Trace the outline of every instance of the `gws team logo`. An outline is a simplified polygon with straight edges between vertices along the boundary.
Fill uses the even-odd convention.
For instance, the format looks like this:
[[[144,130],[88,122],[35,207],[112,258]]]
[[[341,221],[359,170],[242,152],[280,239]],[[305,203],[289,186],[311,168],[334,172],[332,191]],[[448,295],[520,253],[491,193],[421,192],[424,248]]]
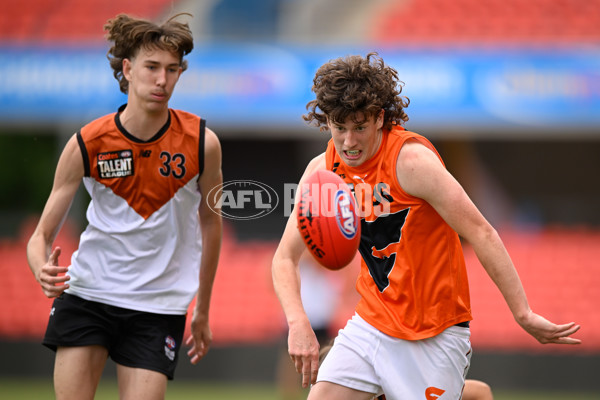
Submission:
[[[274,211],[279,202],[279,198],[275,190],[268,185],[257,181],[249,180],[235,180],[225,182],[221,185],[214,187],[208,194],[209,204],[214,204],[214,211],[220,210],[222,217],[235,220],[249,220],[263,217]]]
[[[426,399],[429,400],[435,400],[440,398],[445,392],[445,390],[438,388],[431,386],[433,387],[428,387],[425,392]]]
[[[97,168],[99,177],[103,179],[114,178],[121,178],[133,175],[134,170],[133,167],[133,154],[131,150],[119,150],[110,152],[100,153],[97,156]]]
[[[356,217],[354,201],[346,191],[338,190],[335,195],[334,202],[334,206],[337,224],[340,230],[347,239],[353,239],[357,232],[358,220]]]
[[[175,357],[176,342],[172,336],[169,335],[165,337],[165,345],[164,349],[166,357],[170,359],[169,360],[173,361]]]

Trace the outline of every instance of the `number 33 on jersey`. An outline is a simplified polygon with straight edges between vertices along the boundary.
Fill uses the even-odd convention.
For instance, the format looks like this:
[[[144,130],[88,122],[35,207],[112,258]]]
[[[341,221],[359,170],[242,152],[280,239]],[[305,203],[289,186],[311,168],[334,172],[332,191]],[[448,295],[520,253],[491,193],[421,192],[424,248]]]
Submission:
[[[176,193],[187,185],[191,179],[196,178],[202,173],[204,148],[204,121],[193,115],[177,110],[170,110],[169,119],[163,128],[149,141],[143,142],[128,133],[121,124],[117,114],[112,114],[94,121],[82,128],[77,135],[78,141],[84,160],[85,177],[91,178],[98,184],[109,189],[117,196],[123,198],[134,211],[145,219],[173,198]],[[197,185],[189,185],[191,189]]]

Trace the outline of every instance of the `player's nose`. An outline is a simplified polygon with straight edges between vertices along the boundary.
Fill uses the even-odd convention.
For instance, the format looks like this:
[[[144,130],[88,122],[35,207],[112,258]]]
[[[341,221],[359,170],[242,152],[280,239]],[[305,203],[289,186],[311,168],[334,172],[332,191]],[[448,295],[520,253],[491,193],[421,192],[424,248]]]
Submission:
[[[159,86],[164,86],[166,83],[167,77],[167,73],[166,69],[161,69],[157,72],[156,79],[156,85]]]
[[[345,148],[349,149],[354,147],[357,143],[356,139],[356,135],[351,131],[348,131],[345,136],[344,139],[344,144]]]

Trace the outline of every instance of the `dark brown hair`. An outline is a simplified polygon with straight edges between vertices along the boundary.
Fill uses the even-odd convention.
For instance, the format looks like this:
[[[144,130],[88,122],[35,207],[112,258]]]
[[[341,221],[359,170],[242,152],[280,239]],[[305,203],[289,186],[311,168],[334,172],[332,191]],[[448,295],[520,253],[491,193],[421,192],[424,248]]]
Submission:
[[[306,107],[309,112],[302,118],[307,122],[319,127],[321,131],[327,130],[327,120],[338,123],[344,123],[348,117],[357,118],[357,113],[362,113],[366,119],[377,115],[383,108],[384,112],[384,128],[390,129],[393,124],[402,124],[409,119],[404,110],[409,104],[409,98],[400,95],[402,90],[403,82],[399,81],[397,71],[386,65],[376,52],[370,52],[366,57],[356,56],[347,56],[330,61],[319,68],[314,78],[312,90],[316,95],[316,99],[309,102]],[[363,122],[354,120],[358,123]]]
[[[193,37],[188,24],[175,21],[175,19],[183,14],[190,16],[192,15],[183,12],[172,17],[161,25],[142,19],[134,18],[125,14],[119,14],[115,18],[108,20],[104,27],[107,40],[113,43],[107,54],[114,76],[119,82],[120,90],[124,93],[128,93],[128,81],[123,75],[123,59],[133,59],[141,48],[166,50],[178,55],[180,60],[180,64],[183,70],[187,70],[187,61],[182,58],[193,50]]]

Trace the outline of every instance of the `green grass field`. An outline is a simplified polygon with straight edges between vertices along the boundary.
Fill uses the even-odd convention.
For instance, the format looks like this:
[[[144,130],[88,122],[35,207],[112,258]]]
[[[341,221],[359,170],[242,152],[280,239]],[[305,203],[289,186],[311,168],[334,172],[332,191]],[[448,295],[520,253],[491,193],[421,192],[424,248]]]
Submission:
[[[226,384],[195,383],[187,381],[178,382],[174,381],[170,385],[165,399],[173,400],[280,400],[276,390],[273,386],[232,383]],[[0,378],[0,398],[7,400],[45,400],[54,398],[52,386],[50,379],[16,379]],[[497,390],[493,393],[496,400],[600,400],[600,394],[541,392],[527,392],[521,391],[517,392]],[[118,399],[118,394],[116,382],[109,380],[102,382],[97,392],[95,400],[113,400]]]

